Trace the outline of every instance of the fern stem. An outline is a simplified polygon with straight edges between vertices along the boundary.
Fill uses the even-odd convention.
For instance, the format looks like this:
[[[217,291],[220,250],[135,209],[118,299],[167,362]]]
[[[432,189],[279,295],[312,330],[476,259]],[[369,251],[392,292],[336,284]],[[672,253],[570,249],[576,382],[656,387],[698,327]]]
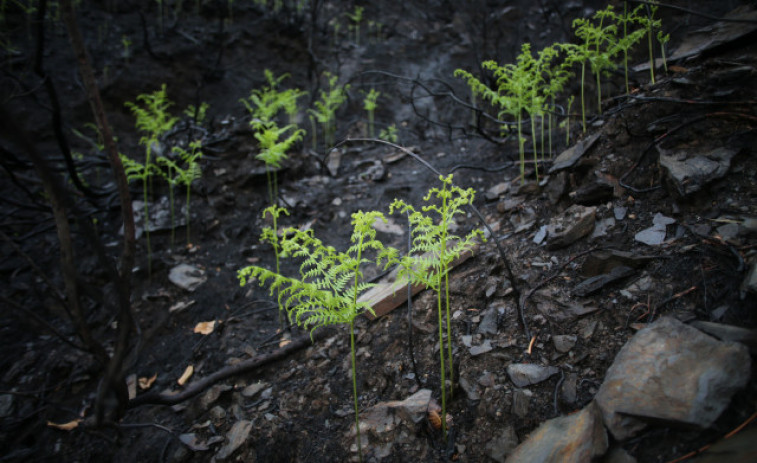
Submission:
[[[438,318],[440,362],[441,388],[442,416],[441,422],[442,424],[442,430],[444,442],[447,440],[446,415],[446,388],[445,365],[444,351],[443,332],[443,323],[441,287],[442,279],[441,272],[438,277],[438,285],[439,291],[437,291],[438,299]]]
[[[581,98],[582,120],[582,125],[583,131],[585,134],[587,129],[586,126],[585,103],[584,95],[585,79],[585,62],[586,61],[582,62],[581,79]]]
[[[186,199],[186,208],[185,212],[186,230],[186,237],[187,245],[191,244],[190,243],[190,202],[191,186],[191,182],[187,182]]]
[[[360,434],[359,421],[358,396],[357,390],[356,367],[356,355],[354,331],[354,315],[350,320],[350,333],[351,349],[352,371],[353,391],[355,414],[355,420],[357,444],[358,453],[360,462],[363,462],[362,453],[362,446]],[[357,255],[354,272],[354,288],[352,306],[352,311],[357,312],[358,287],[359,279],[359,267],[361,262],[361,258],[363,241],[363,234],[361,234],[357,248]]]

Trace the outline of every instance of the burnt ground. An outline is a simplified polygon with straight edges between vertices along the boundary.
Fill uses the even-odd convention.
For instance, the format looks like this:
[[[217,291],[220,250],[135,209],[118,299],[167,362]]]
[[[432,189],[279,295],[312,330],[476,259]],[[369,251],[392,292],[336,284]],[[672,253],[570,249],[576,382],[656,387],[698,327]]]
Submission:
[[[313,24],[308,10],[273,13],[249,2],[233,2],[233,21],[227,21],[227,2],[203,2],[198,14],[187,4],[178,16],[169,1],[161,35],[154,2],[121,2],[114,8],[84,1],[77,14],[121,152],[138,159],[143,153],[132,116],[123,104],[166,83],[176,116],[189,104],[209,103],[207,120],[195,125],[186,116],[163,142],[168,147],[201,136],[204,145],[203,176],[192,187],[191,246],[180,227],[172,250],[169,231],[152,233],[153,273],[148,277],[145,241],[139,239],[131,307],[141,331],[131,339],[124,375],[140,378],[156,376],[151,391],[182,390],[175,382],[191,364],[195,379],[276,350],[281,343],[276,305],[264,287],[238,285],[236,270],[250,263],[271,267],[274,253],[260,241],[267,186],[246,111],[238,101],[263,84],[263,69],[292,75],[284,84],[308,90],[310,103],[325,83],[319,77],[326,69],[350,84],[350,98],[337,115],[337,140],[365,137],[367,123],[362,92],[378,89],[377,130],[396,124],[399,142],[462,185],[477,190],[476,203],[505,251],[506,263],[489,240],[450,274],[456,373],[473,386],[456,390],[448,409],[454,423],[448,446],[425,420],[393,445],[381,461],[488,461],[493,436],[512,425],[521,441],[543,421],[578,410],[591,401],[616,353],[640,327],[664,315],[754,328],[754,295],[741,287],[754,256],[753,229],[733,234],[720,227],[755,217],[755,117],[757,52],[753,34],[677,63],[650,85],[648,71],[632,72],[633,97],[623,96],[622,73],[608,79],[601,118],[589,97],[589,131],[582,135],[573,106],[571,138],[599,135],[597,143],[575,164],[537,183],[531,167],[524,187],[518,179],[517,144],[484,118],[474,127],[467,88],[451,74],[458,68],[474,70],[484,58],[510,63],[524,41],[535,48],[567,39],[572,19],[592,13],[602,2],[496,2],[366,3],[360,44],[347,31],[346,8],[339,2],[324,2]],[[2,392],[1,453],[6,461],[211,461],[236,421],[251,421],[249,436],[231,457],[240,461],[348,461],[353,457],[349,341],[346,328],[335,329],[311,345],[258,368],[221,380],[212,397],[203,394],[173,406],[146,404],[129,409],[117,428],[58,430],[47,425],[89,416],[101,371],[93,359],[49,331],[50,324],[67,339],[75,339],[75,330],[54,293],[63,289],[55,227],[41,183],[19,146],[3,141],[2,224]],[[387,209],[394,197],[419,205],[437,176],[405,153],[379,143],[345,142],[335,151],[311,147],[308,134],[278,172],[282,197],[291,209],[284,225],[311,226],[317,236],[340,250],[348,246],[351,212]],[[361,410],[380,402],[405,399],[421,387],[439,391],[435,296],[426,290],[414,298],[412,339],[417,375],[410,362],[407,314],[404,306],[376,320],[357,320],[358,374]],[[62,159],[53,128],[53,105],[33,62],[39,51],[35,23],[14,5],[5,12],[4,37],[12,42],[2,62],[3,102],[30,140],[58,167]],[[105,157],[72,131],[81,130],[92,142],[97,136],[84,126],[93,120],[63,26],[49,8],[41,65],[60,98],[63,130],[77,157],[77,167],[90,185],[114,192]],[[757,393],[752,380],[710,430],[683,430],[665,425],[653,427],[621,446],[640,461],[669,461],[719,439],[751,415]],[[89,327],[107,350],[114,345],[113,290],[85,238],[75,229],[76,261]],[[737,151],[724,175],[682,198],[660,165],[658,149],[709,150],[723,145]],[[533,241],[542,226],[574,203],[597,207],[598,222],[626,210],[602,236],[582,238],[558,250]],[[630,275],[579,297],[575,286],[591,275],[591,256],[607,248],[647,257]],[[531,387],[526,413],[516,412],[505,366],[515,362],[558,366],[563,373]],[[113,193],[87,205],[103,241],[115,255],[120,245],[118,201]],[[714,19],[665,7],[659,11],[674,51],[690,32],[713,23]],[[169,270],[182,262],[198,268],[208,279],[191,293],[168,281]],[[661,245],[648,246],[633,239],[659,213],[675,219]],[[480,344],[485,336],[476,333],[487,309],[497,313],[491,351],[474,357],[465,343]],[[693,2],[685,7],[718,18],[748,1]],[[566,354],[555,350],[554,335],[577,335],[577,343]],[[554,307],[572,303],[587,309],[582,316],[555,316]],[[192,432],[209,450],[191,450],[176,438]],[[407,236],[380,232],[383,242],[402,249]],[[524,299],[523,316],[534,339],[532,350],[518,311],[517,293]],[[211,335],[194,334],[197,322],[218,321]],[[555,155],[567,148],[563,128],[553,134]],[[459,221],[461,232],[480,225],[472,215]],[[262,391],[247,398],[241,391],[260,382]],[[156,181],[153,198],[166,196],[166,188]],[[124,57],[123,36],[131,39],[129,60]],[[505,182],[500,194],[487,197],[486,191]],[[366,447],[366,457],[378,459],[378,447]],[[643,63],[645,49],[639,47],[632,62]],[[297,122],[310,131],[304,111]],[[135,182],[131,193],[136,200],[142,193]],[[288,337],[307,335],[295,328]],[[334,21],[344,25],[335,35]]]

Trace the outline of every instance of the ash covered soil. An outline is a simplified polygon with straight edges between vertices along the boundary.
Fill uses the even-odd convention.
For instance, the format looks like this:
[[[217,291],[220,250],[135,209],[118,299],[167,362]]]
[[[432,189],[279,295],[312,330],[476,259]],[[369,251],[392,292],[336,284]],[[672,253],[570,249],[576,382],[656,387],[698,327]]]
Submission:
[[[307,111],[326,85],[324,70],[350,85],[348,101],[336,112],[336,149],[312,145],[309,132],[276,172],[282,201],[291,212],[278,225],[310,228],[323,242],[344,251],[349,245],[353,212],[388,209],[395,197],[419,207],[439,179],[418,158],[477,193],[474,203],[493,233],[449,274],[454,377],[447,403],[449,430],[446,441],[433,422],[434,405],[440,403],[439,343],[436,293],[426,289],[377,319],[356,318],[357,376],[365,461],[540,461],[524,447],[550,452],[558,439],[540,434],[556,417],[596,420],[588,431],[567,420],[562,434],[591,449],[564,448],[555,461],[671,461],[718,441],[752,417],[757,397],[748,352],[757,346],[755,331],[756,137],[757,65],[754,2],[686,2],[687,10],[660,7],[661,28],[669,33],[667,73],[660,67],[651,85],[643,41],[632,53],[631,94],[626,96],[622,67],[603,79],[603,112],[597,115],[593,83],[587,83],[588,120],[585,134],[580,124],[579,77],[574,77],[561,98],[576,94],[569,119],[557,116],[549,153],[520,180],[517,141],[470,107],[470,89],[452,74],[458,67],[476,73],[483,59],[512,63],[526,41],[536,50],[555,42],[572,41],[571,21],[605,7],[604,2],[349,2],[306,2],[305,10],[264,8],[251,2],[201,2],[200,11],[166,2],[161,34],[154,2],[122,2],[112,8],[84,0],[76,12],[120,151],[137,160],[145,154],[126,103],[165,84],[176,116],[188,105],[210,104],[202,123],[185,116],[160,143],[166,147],[203,139],[202,177],[192,185],[190,244],[178,227],[173,249],[169,230],[153,232],[150,275],[144,236],[138,240],[131,301],[139,331],[132,334],[123,373],[137,394],[117,424],[64,430],[51,426],[90,417],[102,370],[93,357],[60,339],[79,341],[64,305],[57,298],[63,287],[55,224],[39,178],[19,145],[3,137],[2,210],[2,378],[0,382],[0,447],[3,461],[356,461],[348,327],[319,328],[313,336],[296,327],[282,334],[277,306],[267,287],[239,285],[237,270],[249,264],[273,267],[274,251],[260,240],[267,198],[266,175],[242,100],[264,84],[264,69],[289,76],[281,85],[308,91],[295,122],[311,132]],[[78,156],[75,164],[89,184],[114,192],[106,160],[93,146],[98,136],[84,125],[93,121],[65,29],[48,4],[43,47],[38,47],[37,25],[15,6],[5,12],[5,37],[13,40],[3,60],[3,105],[54,166],[62,165],[47,80],[58,90],[64,135]],[[78,279],[90,329],[107,351],[115,345],[114,292],[85,237],[74,227]],[[700,404],[673,404],[675,393],[642,388],[634,405],[619,409],[632,423],[611,423],[605,380],[657,367],[650,379],[683,391],[703,381],[697,366],[714,358],[731,382],[715,378]],[[119,253],[121,220],[115,192],[86,205],[109,252]],[[365,140],[369,123],[362,101],[371,88],[380,91],[374,130],[397,129],[397,147]],[[385,244],[404,249],[408,240],[406,218],[395,213],[377,235]],[[233,366],[249,366],[212,382],[198,394],[174,404],[153,403]],[[200,282],[191,292],[172,283],[168,274],[183,263]],[[675,54],[700,36],[719,38],[692,55],[674,61]],[[726,447],[730,461],[748,461],[754,442]],[[457,218],[456,234],[484,226],[473,212]],[[640,332],[650,347],[619,354]],[[362,29],[348,28],[355,6],[364,6]],[[156,205],[168,190],[157,180],[152,198]],[[194,332],[200,322],[216,322],[208,335]],[[183,387],[176,383],[190,364],[194,374]],[[381,281],[381,268],[368,268],[366,278]],[[284,258],[282,272],[297,273],[297,265]],[[141,184],[132,183],[132,199],[141,198]],[[478,101],[478,107],[496,118],[496,110]],[[749,424],[732,439],[755,432]],[[729,13],[743,22],[718,22]],[[144,390],[134,382],[155,377]],[[525,146],[532,157],[530,126]],[[43,78],[33,65],[41,56]]]

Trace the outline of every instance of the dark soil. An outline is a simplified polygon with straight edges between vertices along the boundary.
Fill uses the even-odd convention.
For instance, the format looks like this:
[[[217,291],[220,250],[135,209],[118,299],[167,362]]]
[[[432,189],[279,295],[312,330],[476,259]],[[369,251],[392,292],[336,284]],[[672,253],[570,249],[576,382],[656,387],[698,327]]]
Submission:
[[[309,133],[278,172],[281,195],[291,212],[282,225],[312,227],[316,236],[340,250],[348,247],[353,211],[387,210],[395,197],[419,206],[428,189],[439,185],[436,175],[410,155],[381,143],[348,141],[366,136],[367,124],[362,91],[380,90],[375,132],[396,123],[399,142],[462,186],[477,190],[475,204],[497,234],[450,274],[456,375],[472,384],[481,398],[475,402],[459,387],[448,407],[454,423],[448,443],[425,421],[395,445],[381,461],[488,461],[490,440],[512,425],[521,441],[543,421],[578,410],[591,401],[616,353],[641,325],[664,315],[755,327],[754,295],[740,287],[754,255],[754,234],[724,239],[716,227],[756,215],[757,160],[754,155],[757,52],[753,35],[659,72],[656,84],[650,86],[648,70],[632,73],[633,98],[624,96],[622,71],[608,78],[602,117],[592,115],[586,135],[572,116],[571,142],[599,132],[599,142],[574,166],[538,184],[531,164],[525,186],[519,182],[515,137],[501,138],[497,126],[483,119],[474,127],[468,89],[452,73],[459,68],[475,71],[485,58],[511,63],[525,41],[538,48],[569,39],[571,21],[604,6],[605,2],[512,1],[362,2],[364,19],[382,24],[380,38],[365,22],[358,45],[346,29],[353,2],[320,2],[315,24],[309,10],[272,12],[251,2],[235,1],[230,22],[226,1],[203,1],[198,15],[189,1],[178,16],[168,1],[161,34],[155,2],[84,2],[77,8],[79,21],[120,151],[138,160],[143,154],[134,120],[124,103],[166,84],[176,116],[189,104],[210,103],[206,122],[195,124],[186,116],[163,142],[168,147],[199,137],[204,145],[203,176],[192,187],[191,245],[180,227],[172,250],[169,231],[152,233],[152,275],[148,275],[144,236],[139,241],[131,304],[140,331],[131,338],[124,376],[157,377],[150,391],[182,390],[175,382],[190,364],[197,380],[231,365],[275,351],[282,344],[276,305],[267,288],[239,285],[237,270],[251,263],[272,267],[274,251],[260,241],[263,208],[267,205],[266,177],[241,99],[264,84],[263,69],[291,76],[283,84],[307,90],[310,105],[326,84],[320,76],[326,69],[350,84],[350,99],[337,115],[337,150],[311,149]],[[102,371],[92,356],[68,345],[48,329],[51,324],[68,340],[76,340],[76,330],[55,294],[63,289],[56,229],[42,185],[21,147],[2,138],[2,259],[2,347],[0,393],[9,404],[0,418],[0,452],[3,461],[211,461],[235,421],[252,420],[250,436],[231,457],[240,461],[350,461],[354,443],[348,331],[343,327],[326,333],[314,344],[252,371],[221,380],[212,401],[203,394],[173,406],[148,404],[130,408],[118,425],[64,431],[48,426],[90,416]],[[90,203],[68,182],[69,189],[96,220],[101,241],[115,257],[121,244],[119,207],[106,159],[73,129],[95,141],[90,110],[63,25],[49,1],[42,49],[38,48],[37,24],[14,4],[6,9],[3,38],[10,41],[2,63],[2,103],[35,146],[65,178],[49,92],[33,63],[41,50],[42,70],[60,98],[63,133],[77,156],[77,168],[89,185],[109,193]],[[359,403],[362,410],[378,402],[405,399],[422,386],[439,394],[438,343],[435,295],[426,290],[414,298],[412,339],[418,372],[412,370],[405,305],[376,320],[357,319]],[[752,414],[757,393],[753,380],[711,429],[691,431],[658,425],[622,446],[640,461],[669,461],[722,437]],[[668,149],[726,146],[738,151],[727,174],[687,197],[679,197],[659,164],[656,144]],[[97,340],[111,351],[115,343],[114,290],[73,218],[78,279],[89,323]],[[614,217],[615,207],[628,210],[603,237],[585,238],[556,251],[532,240],[542,225],[576,202],[597,207],[597,220]],[[590,252],[609,248],[651,257],[628,277],[583,297],[573,290],[584,279]],[[513,361],[559,366],[563,374],[528,388],[532,395],[525,416],[513,414],[513,389],[504,368]],[[663,29],[671,33],[670,50],[676,50],[688,33],[715,20],[674,8],[660,8]],[[492,352],[473,357],[461,338],[470,334],[473,346],[483,341],[477,330],[485,310],[499,311]],[[633,239],[659,213],[676,219],[663,246],[649,247]],[[190,293],[168,281],[169,269],[184,262],[204,271],[208,280]],[[562,300],[598,309],[586,315],[558,321],[542,312]],[[746,1],[689,1],[686,8],[719,18]],[[566,354],[555,351],[553,335],[577,335],[577,345]],[[176,438],[192,432],[211,449],[193,452]],[[404,249],[407,236],[378,233],[385,244]],[[194,334],[197,322],[218,321],[211,335]],[[461,233],[481,225],[472,213],[458,223]],[[240,391],[254,383],[265,384],[264,392],[246,399]],[[566,149],[564,129],[553,135],[555,155]],[[486,191],[505,181],[508,192],[487,199]],[[167,195],[166,188],[156,181],[154,199]],[[123,36],[131,40],[129,60],[124,58]],[[645,61],[643,45],[634,55],[633,63]],[[285,335],[294,339],[308,334],[296,328]],[[296,122],[310,131],[306,112]],[[141,188],[134,182],[131,196],[141,199]],[[565,396],[565,381],[575,389],[574,397]],[[391,220],[405,229],[405,219],[395,214]],[[378,461],[376,448],[367,447],[366,455]],[[296,272],[294,263],[284,263],[283,272]],[[506,263],[493,244],[495,239],[505,252]],[[523,326],[517,296],[524,300]],[[343,24],[335,40],[333,22]]]

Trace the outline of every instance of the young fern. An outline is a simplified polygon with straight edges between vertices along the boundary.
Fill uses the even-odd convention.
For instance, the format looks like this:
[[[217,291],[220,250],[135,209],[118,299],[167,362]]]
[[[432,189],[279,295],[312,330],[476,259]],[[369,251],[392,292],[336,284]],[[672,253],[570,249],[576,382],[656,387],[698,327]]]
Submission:
[[[129,108],[136,117],[136,128],[147,134],[140,138],[139,143],[145,146],[145,161],[143,169],[143,173],[140,177],[143,181],[143,194],[146,238],[148,251],[148,275],[151,275],[151,257],[148,201],[148,183],[151,179],[152,165],[151,155],[154,146],[158,145],[160,137],[171,129],[179,119],[170,115],[168,108],[174,104],[167,98],[166,89],[166,84],[162,84],[161,89],[150,94],[142,94],[137,97],[137,102],[141,102],[144,106],[131,102],[126,102],[125,106]]]
[[[149,217],[147,203],[147,184],[149,179],[157,170],[156,166],[151,163],[142,164],[129,158],[121,153],[118,154],[124,167],[124,172],[129,182],[137,180],[142,182],[143,190],[143,200],[144,204],[143,211],[143,228],[145,232],[148,255],[148,273],[151,273],[151,248],[149,230]]]
[[[325,245],[313,235],[312,230],[304,231],[292,228],[284,231],[284,238],[279,241],[282,253],[288,256],[304,259],[300,269],[301,279],[291,278],[258,266],[249,266],[237,271],[242,286],[256,278],[262,285],[269,281],[271,294],[278,292],[279,305],[287,308],[290,320],[312,332],[319,327],[337,324],[350,324],[351,370],[357,444],[359,456],[362,462],[362,450],[359,423],[354,326],[355,317],[364,312],[374,313],[369,303],[358,301],[359,295],[375,285],[363,282],[362,265],[371,261],[364,255],[369,252],[383,253],[386,249],[377,238],[373,223],[384,218],[380,212],[374,211],[366,213],[360,211],[352,215],[353,232],[351,238],[351,246],[344,252],[338,252],[333,247]]]
[[[189,144],[190,152],[178,146],[173,147],[171,151],[179,156],[184,167],[169,158],[163,157],[158,158],[159,163],[165,165],[168,169],[168,174],[162,174],[169,184],[169,192],[171,212],[171,224],[172,228],[171,237],[171,245],[173,248],[174,238],[174,202],[173,189],[175,185],[184,184],[186,188],[185,220],[186,224],[186,241],[188,246],[190,243],[190,209],[191,185],[193,182],[201,177],[201,169],[197,160],[204,155],[200,150],[202,141],[198,140]]]
[[[375,110],[377,106],[377,100],[381,93],[372,88],[366,96],[364,102],[364,108],[368,114],[368,131],[367,136],[370,138],[374,138],[374,122]]]
[[[278,200],[278,191],[277,170],[281,165],[281,161],[286,158],[287,153],[296,142],[301,140],[304,134],[304,130],[295,128],[297,127],[291,124],[281,128],[277,127],[275,123],[271,122],[265,125],[258,124],[257,131],[254,135],[259,142],[261,150],[255,157],[264,162],[266,166],[266,171],[269,199],[271,205],[275,205]],[[284,140],[279,139],[290,130],[294,130]]]
[[[446,372],[448,363],[451,384],[450,398],[454,389],[454,369],[453,364],[449,285],[449,265],[474,245],[477,238],[484,239],[483,234],[480,230],[473,230],[462,238],[449,233],[449,229],[457,215],[463,214],[463,207],[473,202],[475,194],[473,189],[464,190],[452,184],[452,175],[445,177],[439,176],[443,188],[431,188],[423,201],[430,201],[434,196],[439,203],[423,206],[421,212],[398,198],[390,205],[390,213],[398,212],[408,215],[412,230],[412,240],[411,253],[399,259],[395,250],[384,251],[380,257],[387,260],[389,264],[400,264],[400,276],[407,278],[412,284],[421,284],[437,292],[437,302],[441,387],[442,417],[446,417]],[[447,347],[446,360],[444,345],[444,319],[445,315]],[[446,442],[446,419],[442,418],[443,435]],[[434,225],[434,220],[428,213],[438,216],[438,223]]]
[[[470,73],[459,68],[454,72],[455,76],[463,78],[471,88],[472,92],[481,96],[484,101],[488,99],[493,106],[500,108],[498,118],[508,115],[516,118],[518,137],[521,182],[525,181],[525,140],[522,135],[522,113],[531,103],[531,98],[528,94],[530,75],[530,70],[518,65],[510,63],[501,66],[491,59],[482,63],[483,68],[492,72],[496,79],[496,89],[490,88]]]
[[[351,86],[347,85],[342,86],[338,85],[338,76],[329,73],[324,71],[324,75],[328,81],[329,86],[328,92],[320,91],[320,99],[314,103],[316,109],[310,109],[309,112],[323,127],[324,137],[324,142],[326,147],[332,146],[334,142],[335,124],[335,116],[336,112],[347,99],[347,92]],[[316,137],[314,132],[313,137]]]

